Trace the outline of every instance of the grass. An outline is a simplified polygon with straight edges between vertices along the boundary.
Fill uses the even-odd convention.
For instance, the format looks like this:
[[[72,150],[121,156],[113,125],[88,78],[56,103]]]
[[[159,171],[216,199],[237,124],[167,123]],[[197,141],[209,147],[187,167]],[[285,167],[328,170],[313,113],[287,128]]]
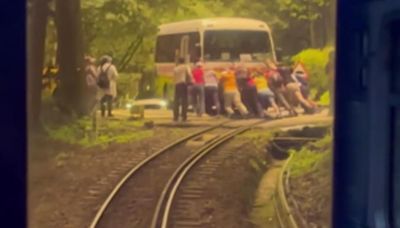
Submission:
[[[305,145],[298,150],[291,150],[291,153],[296,153],[291,162],[291,177],[303,178],[317,170],[318,176],[325,179],[329,178],[331,153],[329,153],[331,149],[331,143],[332,139],[331,135],[326,135],[325,137],[317,141]],[[255,227],[263,228],[270,227],[278,227],[277,219],[275,216],[275,209],[272,202],[272,197],[267,199],[264,199],[254,205],[251,215],[251,219]],[[254,139],[253,140],[262,144],[259,146],[264,146],[268,141],[268,134],[270,138],[275,132],[266,132],[262,133],[252,132],[251,132],[243,137]]]
[[[332,173],[332,137],[328,134],[322,139],[313,143],[308,144],[296,152],[290,163],[291,172],[290,173],[291,193],[299,206],[299,210],[311,228],[311,223],[316,227],[329,227],[329,221],[331,213],[330,208],[332,196],[332,181],[331,177]]]
[[[263,129],[253,129],[255,130],[248,131],[236,137],[236,141],[240,142],[242,141],[251,143],[255,151],[256,151],[252,157],[248,159],[250,171],[253,174],[246,177],[245,183],[242,187],[242,194],[248,206],[247,210],[249,214],[254,210],[254,206],[256,194],[257,189],[261,179],[270,164],[269,158],[265,152],[265,148],[269,141],[274,135],[274,131],[267,130]],[[251,223],[255,222],[252,214]],[[261,206],[264,207],[265,205]]]
[[[46,134],[44,135],[49,139],[73,145],[78,145],[83,147],[104,146],[111,143],[115,143],[120,144],[144,139],[153,136],[153,130],[145,129],[143,128],[144,122],[140,120],[135,121],[123,120],[111,120],[98,117],[97,122],[97,130],[92,129],[92,118],[88,116],[79,118],[75,116],[64,115],[56,106],[56,105],[50,94],[44,92],[42,99],[42,107],[41,122]]]
[[[291,162],[291,177],[298,177],[306,174],[312,172],[317,171],[320,169],[327,169],[327,165],[330,165],[331,157],[331,153],[332,139],[331,135],[327,135],[323,138],[315,142],[307,144],[298,151],[292,150],[291,153],[296,153]]]
[[[58,124],[51,123],[45,124],[45,129],[49,138],[53,140],[60,141],[66,143],[85,147],[102,146],[112,143],[120,144],[144,139],[153,136],[154,132],[150,129],[142,129],[143,121],[113,120],[103,120],[98,122],[98,129],[96,134],[92,129],[92,121],[89,117],[85,117],[69,121],[68,123]]]
[[[261,149],[266,146],[269,140],[273,137],[274,133],[273,131],[269,131],[264,129],[256,129],[254,130],[248,131],[236,137],[237,140],[240,141],[249,141],[253,143],[256,147],[257,149]]]

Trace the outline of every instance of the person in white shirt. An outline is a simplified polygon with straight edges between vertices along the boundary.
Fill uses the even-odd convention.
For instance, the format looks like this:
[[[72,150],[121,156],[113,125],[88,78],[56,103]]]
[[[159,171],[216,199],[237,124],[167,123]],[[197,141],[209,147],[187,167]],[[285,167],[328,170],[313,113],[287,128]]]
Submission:
[[[188,96],[188,84],[192,82],[192,77],[190,68],[186,65],[183,58],[180,58],[178,64],[174,69],[174,76],[175,92],[174,96],[173,115],[173,119],[174,121],[178,121],[179,117],[180,115],[182,119],[182,121],[187,121]]]
[[[86,55],[85,60],[85,73],[87,89],[87,108],[90,112],[93,109],[97,101],[96,100],[98,87],[97,84],[97,71],[95,63],[95,58]]]
[[[100,61],[100,65],[97,70],[98,74],[98,85],[101,90],[101,97],[100,101],[101,107],[101,114],[104,118],[105,115],[106,107],[107,105],[107,113],[108,117],[112,117],[112,104],[117,95],[117,85],[118,73],[116,67],[112,63],[112,58],[106,55],[102,57]]]
[[[205,90],[206,97],[209,97],[211,102],[207,102],[206,108],[207,107],[211,107],[207,109],[210,115],[212,113],[211,111],[212,107],[215,107],[215,114],[219,116],[221,112],[221,108],[219,96],[218,85],[219,81],[217,77],[216,72],[210,68],[206,68],[204,76]]]

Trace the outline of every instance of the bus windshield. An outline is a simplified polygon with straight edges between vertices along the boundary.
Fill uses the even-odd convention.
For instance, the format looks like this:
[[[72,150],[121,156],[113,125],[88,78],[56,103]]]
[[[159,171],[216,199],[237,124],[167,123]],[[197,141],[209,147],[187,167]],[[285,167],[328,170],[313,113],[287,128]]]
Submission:
[[[251,55],[252,60],[259,60],[267,58],[272,56],[271,44],[269,34],[265,31],[229,30],[219,30],[217,31],[205,31],[204,36],[204,57],[206,61],[235,61],[239,60],[241,55]]]

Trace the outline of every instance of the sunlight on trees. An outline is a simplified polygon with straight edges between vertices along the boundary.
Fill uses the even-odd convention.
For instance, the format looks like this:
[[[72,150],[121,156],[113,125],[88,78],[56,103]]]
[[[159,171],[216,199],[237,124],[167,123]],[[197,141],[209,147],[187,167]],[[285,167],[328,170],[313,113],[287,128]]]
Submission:
[[[38,87],[41,69],[51,61],[60,67],[60,72],[66,85],[65,90],[61,89],[62,97],[60,104],[71,112],[79,112],[79,105],[73,102],[85,94],[72,93],[70,88],[81,87],[79,71],[84,53],[98,58],[104,54],[112,55],[117,66],[121,72],[132,73],[152,72],[154,68],[153,52],[158,25],[164,23],[182,20],[211,17],[247,17],[266,21],[272,28],[277,47],[281,48],[284,54],[289,59],[303,50],[310,48],[323,48],[333,42],[334,32],[334,0],[279,0],[275,1],[247,0],[151,0],[145,1],[125,0],[28,0],[30,24],[28,30],[30,35],[28,39],[31,45],[30,56],[37,61],[30,63],[29,78],[33,80],[30,84],[31,99],[40,97],[40,91]],[[36,113],[34,119],[38,120],[39,112],[32,112],[35,107],[40,107],[40,102],[31,100],[30,104],[36,104],[30,107],[30,113]],[[45,42],[45,46],[37,46]],[[149,77],[156,77],[151,73]]]

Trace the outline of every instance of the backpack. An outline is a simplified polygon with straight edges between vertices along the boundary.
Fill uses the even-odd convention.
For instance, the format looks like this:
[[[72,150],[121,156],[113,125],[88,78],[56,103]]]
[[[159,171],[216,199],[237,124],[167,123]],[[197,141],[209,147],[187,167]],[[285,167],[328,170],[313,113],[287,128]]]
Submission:
[[[107,89],[110,88],[110,81],[108,77],[108,74],[107,73],[109,69],[112,66],[110,65],[104,72],[101,66],[100,69],[100,73],[98,79],[97,85],[101,88],[103,89]]]

